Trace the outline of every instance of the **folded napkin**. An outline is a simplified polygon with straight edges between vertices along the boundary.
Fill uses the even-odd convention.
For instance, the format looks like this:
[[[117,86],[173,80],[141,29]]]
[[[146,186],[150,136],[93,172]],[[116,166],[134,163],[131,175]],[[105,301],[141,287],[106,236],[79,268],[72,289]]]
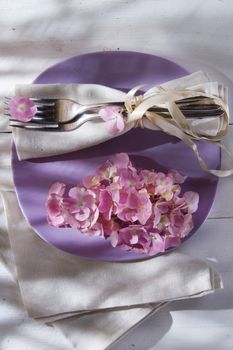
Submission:
[[[200,71],[189,75],[152,88],[145,93],[143,97],[146,101],[141,103],[130,115],[123,131],[117,135],[120,135],[127,132],[134,127],[139,118],[145,115],[149,102],[153,105],[166,106],[173,116],[177,116],[175,122],[173,117],[170,121],[162,120],[158,115],[152,116],[148,111],[148,117],[143,119],[143,126],[150,129],[155,130],[161,129],[171,134],[180,138],[191,147],[194,147],[191,140],[187,136],[181,129],[186,128],[193,135],[202,138],[210,138],[213,142],[226,132],[227,124],[227,102],[226,89],[218,83],[210,82],[207,74]],[[113,137],[106,128],[105,122],[99,118],[99,119],[87,122],[75,130],[67,132],[50,132],[26,130],[21,128],[13,128],[14,139],[19,159],[25,159],[50,156],[67,153],[96,145],[112,138]],[[121,91],[104,86],[88,84],[49,84],[47,85],[20,85],[16,86],[15,95],[22,96],[48,98],[69,98],[75,100],[84,105],[109,102],[118,102],[127,101],[127,105],[135,98]],[[173,102],[182,98],[190,96],[196,96],[202,94],[216,98],[224,107],[225,111],[221,116],[195,119],[188,118],[185,122],[180,115],[179,111],[175,110],[176,106]],[[161,94],[160,89],[164,89],[165,93]]]
[[[81,350],[88,348],[98,350],[106,349],[113,342],[142,319],[170,301],[180,299],[199,297],[222,287],[221,278],[206,263],[189,257],[178,252],[173,252],[150,260],[126,263],[109,263],[89,260],[74,256],[59,250],[41,240],[32,229],[21,211],[11,182],[5,185],[1,176],[0,185],[8,228],[8,233],[14,258],[18,281],[23,302],[29,315],[47,322],[51,322],[65,333],[76,349]],[[10,155],[10,134],[6,134],[0,148],[0,171],[4,170],[5,176],[11,179],[11,170],[9,165]],[[0,253],[4,253],[4,245],[0,245]]]

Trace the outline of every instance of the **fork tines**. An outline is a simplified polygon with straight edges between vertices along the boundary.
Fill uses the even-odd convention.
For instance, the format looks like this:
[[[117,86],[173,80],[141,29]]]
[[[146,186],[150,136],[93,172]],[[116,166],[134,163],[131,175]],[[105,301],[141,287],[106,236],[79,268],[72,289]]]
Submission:
[[[33,117],[32,123],[33,122],[42,122],[46,119],[47,121],[54,122],[53,115],[54,117],[54,110],[57,99],[36,98],[30,98],[35,104],[37,108],[37,112]],[[8,96],[4,96],[4,115],[9,117],[12,117],[11,116],[9,112],[9,103],[12,97]],[[14,121],[14,119],[10,118],[10,120]]]

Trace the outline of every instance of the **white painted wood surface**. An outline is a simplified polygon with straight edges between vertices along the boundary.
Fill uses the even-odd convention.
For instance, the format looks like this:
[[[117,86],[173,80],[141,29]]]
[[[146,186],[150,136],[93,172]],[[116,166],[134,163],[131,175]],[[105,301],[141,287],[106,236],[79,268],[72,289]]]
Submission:
[[[107,50],[126,50],[139,51],[159,55],[177,62],[190,71],[201,69],[207,70],[213,77],[229,86],[230,108],[233,113],[233,41],[232,37],[233,25],[233,0],[175,0],[66,0],[30,0],[12,1],[0,0],[0,96],[11,93],[15,83],[29,83],[44,69],[64,58],[88,52]],[[233,238],[233,177],[220,180],[215,202],[207,221],[200,229],[180,250],[193,256],[206,260],[222,274],[225,289],[200,299],[172,303],[147,320],[110,349],[115,350],[129,349],[148,350],[179,350],[214,349],[229,350],[233,348],[233,260],[232,256]],[[15,301],[17,297],[11,289],[11,284],[4,285],[4,277],[9,273],[2,268],[0,272],[1,293],[0,308],[0,348],[5,350],[70,349],[69,343],[54,330],[29,320],[25,314],[17,308]],[[225,142],[233,152],[233,125]],[[4,121],[0,121],[0,130],[4,127]],[[223,162],[225,166],[230,165],[224,157]]]

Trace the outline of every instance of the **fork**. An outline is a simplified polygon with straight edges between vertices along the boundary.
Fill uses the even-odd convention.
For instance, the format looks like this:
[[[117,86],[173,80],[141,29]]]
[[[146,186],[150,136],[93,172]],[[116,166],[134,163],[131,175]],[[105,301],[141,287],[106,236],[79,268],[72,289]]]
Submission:
[[[80,115],[94,111],[106,106],[123,106],[125,102],[112,102],[84,105],[70,99],[56,99],[34,98],[30,98],[35,104],[37,108],[37,112],[30,121],[32,123],[59,123],[66,123],[70,121],[78,115]],[[5,97],[5,115],[10,117],[10,121],[17,121],[13,118],[11,118],[9,111],[9,107],[10,97]]]
[[[30,122],[21,122],[11,118],[9,123],[13,127],[18,127],[37,130],[54,130],[65,131],[74,130],[86,122],[94,119],[99,118],[98,111],[100,108],[112,105],[122,107],[124,111],[124,102],[113,102],[89,105],[88,106],[82,105],[72,100],[66,99],[38,99],[32,98],[31,100],[36,104],[38,112],[35,115]],[[218,105],[214,103],[210,99],[202,98],[195,97],[184,99],[176,102],[186,117],[197,117],[218,116],[222,114],[223,112],[222,108]],[[155,111],[165,117],[169,117],[168,109],[161,107],[156,107],[150,110]],[[8,112],[9,98],[5,97],[6,113]]]

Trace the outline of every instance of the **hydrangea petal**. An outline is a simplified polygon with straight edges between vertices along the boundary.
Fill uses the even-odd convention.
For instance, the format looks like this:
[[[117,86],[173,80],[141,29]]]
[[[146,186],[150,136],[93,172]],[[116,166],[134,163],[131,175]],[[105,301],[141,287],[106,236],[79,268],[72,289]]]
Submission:
[[[185,199],[188,207],[188,211],[191,213],[193,213],[197,211],[199,200],[199,194],[195,192],[190,191],[186,191],[183,196]]]

